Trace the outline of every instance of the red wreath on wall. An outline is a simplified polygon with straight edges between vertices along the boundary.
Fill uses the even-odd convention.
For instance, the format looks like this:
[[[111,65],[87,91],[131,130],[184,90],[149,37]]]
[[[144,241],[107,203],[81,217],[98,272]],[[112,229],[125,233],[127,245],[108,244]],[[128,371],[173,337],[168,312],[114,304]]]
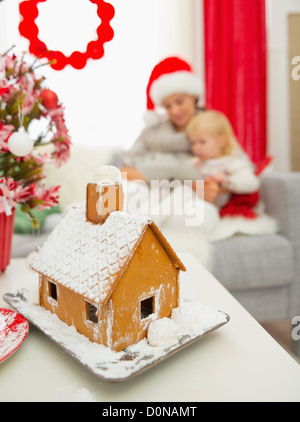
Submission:
[[[97,5],[97,14],[102,22],[97,29],[97,40],[88,42],[85,53],[75,51],[68,57],[64,55],[61,51],[51,50],[48,49],[45,43],[38,38],[38,34],[39,30],[34,20],[38,17],[39,12],[37,5],[38,3],[48,1],[46,0],[27,0],[20,3],[19,8],[20,13],[23,18],[19,25],[19,33],[30,41],[29,50],[31,53],[38,57],[44,57],[53,62],[51,67],[56,70],[61,70],[68,64],[77,69],[81,69],[85,67],[86,63],[89,58],[96,60],[101,58],[104,54],[104,43],[111,40],[114,36],[114,32],[110,25],[110,21],[114,16],[115,13],[114,8],[111,4],[101,0],[88,0]]]

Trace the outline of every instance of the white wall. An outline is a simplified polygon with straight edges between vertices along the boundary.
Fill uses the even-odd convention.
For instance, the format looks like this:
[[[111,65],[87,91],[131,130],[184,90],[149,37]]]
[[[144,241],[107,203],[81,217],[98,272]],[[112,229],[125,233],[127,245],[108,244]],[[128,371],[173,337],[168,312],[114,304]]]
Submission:
[[[111,24],[115,31],[114,39],[105,45],[105,56],[97,61],[90,61],[82,72],[69,68],[59,73],[50,69],[45,71],[50,87],[57,91],[66,108],[66,115],[74,142],[92,144],[121,144],[130,147],[143,126],[142,116],[146,101],[145,94],[148,77],[153,66],[157,61],[168,55],[178,55],[184,57],[192,63],[197,73],[204,78],[203,41],[203,0],[127,0],[123,2],[116,0],[109,0],[115,6],[116,14]],[[288,171],[290,164],[289,90],[290,66],[288,62],[287,13],[300,12],[300,0],[266,0],[268,28],[268,126],[269,154],[274,155],[274,168]],[[0,33],[0,51],[2,52],[14,43],[21,49],[27,48],[28,42],[20,36],[17,29],[19,19],[18,8],[19,0],[4,0],[0,5],[1,28]],[[51,2],[41,3],[42,7]]]
[[[114,39],[104,45],[105,53],[104,57],[96,61],[89,60],[85,68],[78,71],[68,66],[63,71],[58,72],[50,68],[43,68],[42,73],[46,76],[49,87],[56,91],[66,110],[66,121],[74,143],[80,143],[92,145],[121,145],[127,148],[134,142],[144,125],[142,117],[146,106],[146,86],[153,66],[160,60],[169,55],[179,55],[196,64],[202,54],[193,47],[194,31],[197,22],[197,29],[199,34],[199,26],[194,12],[197,7],[200,16],[202,0],[121,0],[109,0],[116,12],[111,24],[115,32]],[[75,26],[68,23],[79,6],[93,8],[93,4],[84,0],[54,0],[38,4],[40,13],[36,21],[40,29],[40,38],[52,49],[58,49],[68,54],[74,49],[84,50],[83,34],[90,40],[91,19],[86,17],[77,23],[80,30],[71,31]],[[4,0],[0,5],[1,28],[0,33],[0,53],[4,51],[13,44],[17,44],[19,51],[28,49],[28,41],[18,34],[19,15],[18,6],[21,0]],[[65,17],[66,26],[58,23],[63,20],[55,18],[59,9],[59,15]],[[65,40],[71,40],[72,46],[64,45]],[[200,44],[197,39],[197,49]]]
[[[300,0],[266,0],[268,33],[268,128],[269,154],[274,157],[274,169],[286,171],[290,169],[290,129],[289,106],[289,90],[290,66],[288,54],[288,33],[287,18],[288,14],[293,12],[300,13]]]
[[[284,171],[290,170],[290,123],[289,100],[289,90],[290,66],[288,52],[288,13],[300,13],[300,0],[266,0],[267,34],[267,77],[268,85],[267,89],[268,147],[268,154],[273,155],[273,169]],[[193,0],[185,1],[184,7],[181,0],[172,0],[177,2],[177,15],[173,22],[173,32],[179,31],[180,37],[176,39],[176,48],[174,43],[174,48],[185,56],[194,66],[196,73],[200,76],[204,78],[205,74],[204,63],[204,35],[203,12],[203,0]]]
[[[165,45],[165,51],[168,51],[168,55],[177,55],[187,60],[192,66],[194,71],[203,81],[203,88],[205,88],[205,74],[204,51],[204,31],[203,0],[172,0],[173,12],[172,17],[168,23],[166,21],[167,30],[170,34],[174,34],[170,37],[166,37],[166,33],[162,32],[162,36],[160,40],[161,45]],[[168,15],[168,3],[165,1],[165,14]],[[203,95],[203,105],[205,101],[205,95]],[[163,0],[161,3],[164,4]]]

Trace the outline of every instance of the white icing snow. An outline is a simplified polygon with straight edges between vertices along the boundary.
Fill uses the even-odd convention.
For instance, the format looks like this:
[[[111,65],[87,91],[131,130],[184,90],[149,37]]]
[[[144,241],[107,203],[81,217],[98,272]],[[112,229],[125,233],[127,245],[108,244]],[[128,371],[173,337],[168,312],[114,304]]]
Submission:
[[[197,302],[185,302],[178,307],[173,309],[170,318],[165,318],[152,322],[149,327],[147,337],[149,344],[153,346],[160,346],[170,344],[172,344],[177,341],[180,336],[185,334],[192,335],[196,335],[204,332],[218,324],[219,316],[215,309]]]
[[[97,183],[106,184],[122,183],[121,182],[122,180],[120,171],[117,167],[108,165],[106,166],[100,166],[95,172],[93,176],[93,181]]]
[[[210,307],[197,302],[187,302],[180,305],[180,306],[172,310],[171,319],[175,322],[182,332],[188,333],[192,335],[193,333],[206,330],[218,323],[218,314],[214,309]]]
[[[180,335],[180,331],[176,323],[169,318],[164,317],[158,320],[152,322],[149,326],[147,336],[148,341],[151,346],[161,346],[165,345],[172,344],[178,341]]]

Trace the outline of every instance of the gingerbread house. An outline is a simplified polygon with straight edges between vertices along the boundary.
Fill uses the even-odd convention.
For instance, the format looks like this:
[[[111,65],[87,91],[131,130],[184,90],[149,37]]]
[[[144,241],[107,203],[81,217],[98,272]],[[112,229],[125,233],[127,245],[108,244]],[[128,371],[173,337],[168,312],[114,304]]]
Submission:
[[[31,266],[39,275],[39,304],[54,313],[63,321],[94,342],[110,347],[113,351],[120,351],[145,337],[150,323],[155,320],[165,317],[170,317],[172,309],[179,305],[179,272],[186,269],[157,226],[149,217],[141,215],[130,215],[122,211],[123,201],[122,184],[118,181],[100,181],[87,184],[86,204],[75,204],[69,207],[47,240],[34,257]]]

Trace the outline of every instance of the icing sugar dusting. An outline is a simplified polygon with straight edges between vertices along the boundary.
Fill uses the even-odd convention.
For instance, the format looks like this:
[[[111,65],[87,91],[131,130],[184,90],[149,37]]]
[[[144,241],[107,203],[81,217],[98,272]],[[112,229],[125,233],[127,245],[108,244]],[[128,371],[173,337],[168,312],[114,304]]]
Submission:
[[[192,335],[195,332],[199,332],[201,330],[205,331],[209,327],[217,324],[218,320],[218,315],[213,308],[210,307],[197,302],[187,302],[176,308],[172,309],[171,319],[178,327],[182,332],[187,332]]]
[[[175,343],[183,335],[189,335],[191,336],[205,333],[207,330],[218,324],[219,316],[215,309],[197,302],[182,302],[179,307],[173,309],[170,318],[162,318],[151,323],[149,327],[147,337],[148,341],[151,346],[161,346]]]
[[[120,171],[117,167],[108,165],[106,166],[100,166],[95,172],[93,176],[93,181],[98,183],[107,184],[117,183],[121,183],[122,180]]]
[[[147,336],[148,341],[151,346],[161,346],[171,344],[177,342],[180,336],[180,331],[176,323],[169,318],[166,317],[152,322],[149,326]]]

